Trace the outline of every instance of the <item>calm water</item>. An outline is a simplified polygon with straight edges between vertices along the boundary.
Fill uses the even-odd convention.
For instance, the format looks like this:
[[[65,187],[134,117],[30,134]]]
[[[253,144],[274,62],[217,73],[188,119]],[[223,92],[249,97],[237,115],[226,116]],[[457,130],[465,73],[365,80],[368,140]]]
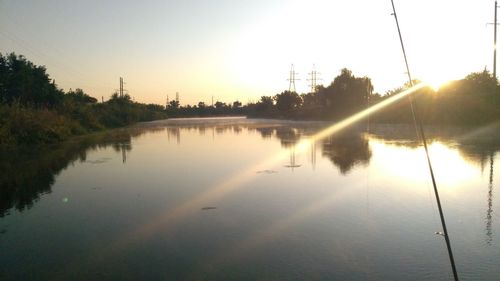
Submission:
[[[152,123],[84,138],[60,145],[28,151],[3,152],[0,164],[0,280],[304,280],[452,280],[444,237],[435,234],[441,227],[423,151],[410,126],[367,126],[304,144],[326,124],[225,118],[220,119],[172,120]],[[495,128],[476,130],[428,128],[431,153],[459,274],[462,280],[500,280],[500,203],[498,197],[500,137],[494,136]]]

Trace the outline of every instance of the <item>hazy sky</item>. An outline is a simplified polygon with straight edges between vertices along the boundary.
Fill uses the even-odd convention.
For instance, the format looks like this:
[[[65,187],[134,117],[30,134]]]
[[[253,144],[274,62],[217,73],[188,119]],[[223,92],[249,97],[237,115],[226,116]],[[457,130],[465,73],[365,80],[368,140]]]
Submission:
[[[0,0],[0,49],[1,53],[14,52],[24,55],[36,64],[46,66],[49,73],[63,89],[80,88],[92,96],[108,98],[118,87],[119,77],[123,76],[130,95],[140,102],[164,103],[168,94],[172,100],[179,91],[181,104],[211,101],[211,97],[224,102],[258,100],[261,95],[274,95],[288,88],[288,73],[293,63],[298,74],[297,91],[306,92],[309,84],[308,75],[314,63],[322,79],[321,84],[329,85],[341,68],[348,67],[356,76],[370,76],[377,92],[383,93],[404,83],[406,79],[404,64],[390,0],[318,0],[298,1],[276,0],[184,0],[180,1],[158,0],[141,1],[63,0]],[[395,0],[396,6],[413,77],[425,80],[461,78],[473,71],[480,71],[485,67],[492,69],[493,26],[485,24],[493,22],[494,0]]]

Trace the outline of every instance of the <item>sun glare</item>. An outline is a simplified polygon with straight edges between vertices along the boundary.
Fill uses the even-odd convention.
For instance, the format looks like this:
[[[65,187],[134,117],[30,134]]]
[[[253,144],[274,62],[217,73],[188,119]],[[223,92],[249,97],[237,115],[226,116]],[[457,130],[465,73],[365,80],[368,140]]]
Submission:
[[[435,92],[437,92],[441,89],[447,84],[455,78],[452,78],[457,76],[451,71],[439,70],[435,70],[437,71],[431,71],[425,75],[419,76],[422,77],[423,82],[430,86]]]
[[[438,92],[444,85],[448,83],[451,79],[448,79],[440,77],[433,77],[435,78],[427,79],[425,80],[426,84],[427,84],[436,92]]]

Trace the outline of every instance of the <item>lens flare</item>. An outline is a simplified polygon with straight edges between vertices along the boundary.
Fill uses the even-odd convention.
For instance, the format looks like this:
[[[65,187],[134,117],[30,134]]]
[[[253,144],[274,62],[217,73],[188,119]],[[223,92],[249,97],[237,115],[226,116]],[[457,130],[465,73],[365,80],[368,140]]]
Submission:
[[[436,92],[438,92],[441,88],[452,80],[452,79],[441,77],[438,75],[436,75],[431,78],[425,79],[425,83]]]
[[[197,211],[207,203],[212,204],[216,201],[221,199],[238,190],[255,177],[256,171],[267,169],[267,168],[283,161],[288,155],[288,151],[281,151],[276,154],[253,165],[251,165],[231,175],[228,175],[225,180],[214,185],[203,192],[184,202],[180,202],[176,207],[166,209],[157,216],[149,221],[118,238],[112,243],[105,248],[93,253],[89,256],[89,260],[95,260],[107,259],[124,251],[131,247],[135,244],[148,239],[159,231],[167,229],[183,218],[187,217]],[[310,147],[312,143],[337,133],[361,120],[424,87],[429,86],[427,83],[420,83],[410,88],[349,117],[328,127],[313,135],[309,138],[298,143],[295,148],[297,152],[302,152]],[[317,206],[309,206],[295,214],[291,214],[290,217],[283,220],[275,226],[268,229],[264,232],[274,234],[285,229],[291,224],[308,216],[308,214],[329,205],[333,200],[337,200],[338,196],[332,194],[332,197],[325,201],[317,202]],[[66,272],[69,274],[80,266],[81,260],[80,260],[72,266],[68,266]],[[253,242],[253,239],[262,240],[259,236],[249,240]],[[251,245],[255,243],[248,243]]]

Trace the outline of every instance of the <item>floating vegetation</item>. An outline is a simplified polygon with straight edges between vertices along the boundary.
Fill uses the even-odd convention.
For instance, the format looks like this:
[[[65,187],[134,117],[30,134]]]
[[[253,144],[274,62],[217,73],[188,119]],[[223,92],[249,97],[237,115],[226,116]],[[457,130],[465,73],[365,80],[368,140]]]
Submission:
[[[258,174],[273,174],[278,172],[274,170],[261,170],[256,172]]]

